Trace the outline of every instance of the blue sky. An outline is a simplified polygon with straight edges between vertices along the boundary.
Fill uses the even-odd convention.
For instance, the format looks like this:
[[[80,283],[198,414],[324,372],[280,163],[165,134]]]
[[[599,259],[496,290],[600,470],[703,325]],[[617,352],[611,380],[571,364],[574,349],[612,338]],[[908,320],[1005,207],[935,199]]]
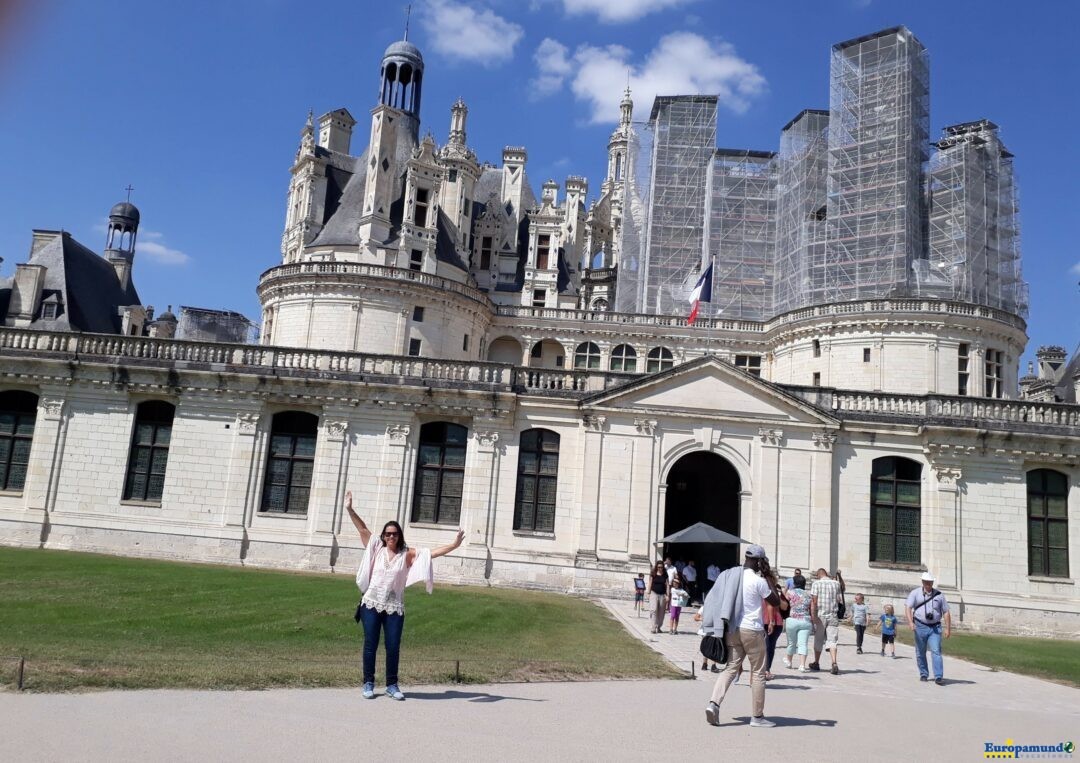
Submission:
[[[1031,282],[1030,349],[1053,342],[1072,349],[1080,338],[1080,184],[1080,141],[1074,139],[1080,116],[1075,30],[1080,28],[1080,3],[1051,3],[834,0],[769,2],[676,0],[425,0],[414,4],[411,36],[426,60],[422,128],[445,140],[451,102],[460,95],[470,105],[468,137],[481,159],[498,162],[503,145],[526,145],[534,187],[548,177],[588,176],[594,196],[604,175],[606,143],[629,67],[634,84],[638,117],[648,110],[649,89],[721,92],[718,144],[775,151],[780,127],[804,107],[828,107],[828,56],[831,43],[903,23],[928,47],[931,63],[931,135],[944,125],[986,117],[998,123],[1015,159],[1021,194],[1025,277]],[[4,183],[0,184],[0,252],[5,276],[28,254],[31,228],[64,228],[95,250],[103,247],[103,217],[130,182],[143,218],[135,275],[142,299],[158,307],[183,304],[237,310],[258,319],[255,283],[260,272],[278,263],[289,168],[308,108],[318,114],[344,105],[359,119],[352,150],[362,151],[383,49],[402,34],[405,3],[358,0],[305,3],[288,0],[233,0],[172,2],[32,0],[0,20],[0,139],[5,150]]]

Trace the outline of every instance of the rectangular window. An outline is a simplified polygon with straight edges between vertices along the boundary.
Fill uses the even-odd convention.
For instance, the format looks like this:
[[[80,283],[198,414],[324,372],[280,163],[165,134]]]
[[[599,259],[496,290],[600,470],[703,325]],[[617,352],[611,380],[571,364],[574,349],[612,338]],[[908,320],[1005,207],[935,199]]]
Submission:
[[[463,345],[462,347],[463,351],[468,351],[469,347],[469,335],[465,334],[463,338]]]
[[[562,355],[558,355],[555,360],[555,364],[557,368],[562,368],[565,364],[565,357]]]
[[[413,223],[418,227],[427,227],[428,221],[429,195],[429,190],[422,188],[416,188],[416,199],[414,211]]]
[[[422,340],[418,338],[411,338],[409,342],[409,348],[408,352],[409,356],[419,357],[421,353]]]
[[[999,398],[1003,397],[1003,368],[1004,356],[1002,351],[998,350],[986,349],[985,368],[985,396],[992,398]]]
[[[1068,504],[1069,478],[1063,473],[1047,469],[1037,469],[1027,473],[1029,571],[1029,575],[1067,578],[1069,574],[1068,555]]]
[[[813,357],[817,358],[821,357],[821,345],[820,340],[815,339],[812,346],[813,348]]]
[[[448,175],[448,182],[453,183],[457,181],[458,171],[455,169],[450,169]]]
[[[57,314],[57,303],[44,303],[42,310],[42,318],[46,320],[56,319]]]
[[[33,435],[36,421],[37,397],[30,393],[22,391],[8,391],[0,393],[0,490],[13,491],[23,491],[27,473]]]
[[[317,437],[318,417],[312,414],[296,411],[275,414],[272,421],[270,442],[261,507],[263,512],[303,515],[307,513],[312,479]]]
[[[872,466],[870,520],[870,561],[918,564],[921,560],[921,464],[904,458],[894,457],[882,457],[874,460]]]
[[[415,249],[411,251],[409,269],[415,271],[421,271],[423,262],[423,251]]]
[[[965,397],[968,393],[969,369],[969,343],[960,343],[958,346],[958,389],[957,394]]]
[[[863,348],[863,362],[868,364],[871,360],[871,348]]]
[[[129,454],[127,477],[123,494],[123,500],[160,502],[162,498],[175,407],[164,401],[149,401],[140,404],[136,411],[135,427]]]
[[[735,366],[740,369],[754,376],[761,377],[761,356],[755,355],[735,355]]]
[[[560,438],[558,434],[545,429],[531,429],[522,433],[519,446],[518,475],[513,530],[554,532]]]
[[[414,306],[413,315],[412,317],[414,322],[424,322],[424,307],[420,306]]]
[[[463,492],[468,432],[464,426],[443,422],[427,423],[421,427],[415,479],[414,498],[410,521],[456,525],[459,521]]]
[[[812,377],[813,381],[813,386],[817,387],[821,385],[821,372],[814,372]]]
[[[542,234],[538,236],[536,265],[537,269],[542,270],[548,269],[550,248],[550,235]]]
[[[546,307],[546,290],[538,290],[534,291],[533,298],[533,307]]]
[[[480,270],[490,270],[491,266],[491,259],[493,248],[493,237],[484,235],[481,239],[480,254]]]

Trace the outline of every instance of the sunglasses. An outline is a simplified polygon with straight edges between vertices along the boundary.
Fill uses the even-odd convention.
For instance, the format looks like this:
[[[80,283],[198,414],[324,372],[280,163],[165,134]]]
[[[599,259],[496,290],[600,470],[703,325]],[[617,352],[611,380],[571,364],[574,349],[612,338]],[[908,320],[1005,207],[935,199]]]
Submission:
[[[383,537],[399,537],[401,533],[394,531],[388,531],[383,533]]]

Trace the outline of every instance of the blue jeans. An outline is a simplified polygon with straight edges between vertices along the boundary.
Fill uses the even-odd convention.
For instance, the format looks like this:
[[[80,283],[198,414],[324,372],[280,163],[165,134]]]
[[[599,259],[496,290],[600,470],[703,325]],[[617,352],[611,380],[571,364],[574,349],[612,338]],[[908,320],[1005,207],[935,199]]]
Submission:
[[[380,612],[364,604],[360,609],[360,618],[364,631],[364,641],[362,665],[364,683],[375,683],[376,654],[380,638],[380,631],[385,631],[386,671],[386,686],[398,685],[398,672],[400,648],[405,615]]]
[[[928,678],[928,669],[926,657],[926,650],[929,645],[935,678],[943,678],[943,663],[941,650],[942,628],[941,623],[931,626],[916,622],[915,630],[916,659],[920,676]]]

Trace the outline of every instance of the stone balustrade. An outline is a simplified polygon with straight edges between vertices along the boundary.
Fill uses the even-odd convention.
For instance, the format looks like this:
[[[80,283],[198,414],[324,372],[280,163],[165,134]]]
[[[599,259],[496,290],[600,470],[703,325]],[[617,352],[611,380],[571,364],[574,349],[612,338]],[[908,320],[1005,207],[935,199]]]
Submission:
[[[432,288],[453,293],[481,303],[494,312],[495,307],[485,293],[467,284],[420,271],[416,271],[409,269],[351,262],[331,261],[307,261],[276,266],[264,271],[260,276],[258,290],[260,291],[284,279],[307,276],[345,276],[384,279]]]
[[[578,397],[631,380],[641,375],[595,370],[546,369],[480,361],[459,361],[255,345],[205,342],[132,336],[73,333],[0,328],[0,357],[33,357],[116,364],[127,361],[132,365],[190,370],[219,370],[265,374],[432,386],[456,386],[530,394]],[[1030,428],[1080,429],[1080,406],[1030,401],[934,395],[911,395],[787,386],[789,391],[842,418],[887,418],[892,420],[952,423],[1000,428]]]
[[[854,315],[912,313],[945,314],[978,317],[998,321],[1021,330],[1026,330],[1026,323],[1021,317],[994,308],[966,303],[926,299],[878,299],[829,304],[804,308],[779,315],[767,321],[730,320],[719,317],[697,319],[692,328],[697,329],[744,332],[754,334],[766,334],[785,326],[824,317],[845,317]],[[603,311],[499,305],[496,309],[496,315],[501,317],[528,318],[558,321],[574,321],[666,327],[691,328],[685,316],[640,314]]]

